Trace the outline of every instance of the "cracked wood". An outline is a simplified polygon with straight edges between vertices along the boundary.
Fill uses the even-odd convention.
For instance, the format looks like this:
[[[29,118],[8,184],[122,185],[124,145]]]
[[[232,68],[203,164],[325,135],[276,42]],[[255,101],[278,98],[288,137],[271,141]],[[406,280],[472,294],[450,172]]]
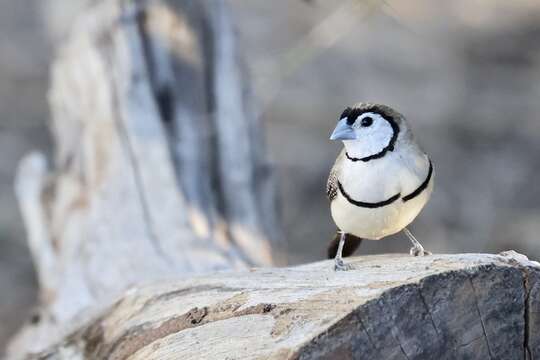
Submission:
[[[540,265],[513,251],[497,255],[470,254],[426,256],[414,258],[404,255],[386,255],[351,258],[354,270],[347,272],[334,272],[331,260],[292,268],[254,269],[248,272],[222,273],[147,287],[133,288],[94,320],[71,334],[65,342],[36,357],[40,359],[65,359],[62,354],[84,353],[87,358],[127,359],[161,359],[170,358],[195,359],[410,359],[524,359],[527,352],[534,358],[540,355],[540,333],[530,329],[538,329]]]

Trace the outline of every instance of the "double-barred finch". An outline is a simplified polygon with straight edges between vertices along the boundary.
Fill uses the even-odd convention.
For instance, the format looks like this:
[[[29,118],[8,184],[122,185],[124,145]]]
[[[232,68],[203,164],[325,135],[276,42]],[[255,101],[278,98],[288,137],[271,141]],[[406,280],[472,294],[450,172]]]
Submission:
[[[346,270],[350,267],[344,263],[341,257],[351,255],[361,243],[361,239],[378,240],[403,230],[413,244],[410,253],[415,256],[429,255],[406,227],[416,218],[431,196],[434,176],[432,162],[415,141],[405,118],[399,113],[387,106],[373,103],[360,103],[343,111],[330,139],[343,141],[344,147],[331,170],[327,184],[327,194],[331,204],[331,212],[333,219],[339,230],[329,247],[328,254],[330,258],[335,256],[335,270]]]

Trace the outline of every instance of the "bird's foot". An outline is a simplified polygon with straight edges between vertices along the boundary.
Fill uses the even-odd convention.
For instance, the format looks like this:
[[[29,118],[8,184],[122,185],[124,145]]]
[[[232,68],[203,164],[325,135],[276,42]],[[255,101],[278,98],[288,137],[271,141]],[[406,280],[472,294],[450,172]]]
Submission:
[[[415,257],[420,256],[425,256],[432,255],[432,253],[430,251],[424,250],[425,249],[421,246],[413,246],[410,250],[410,255]]]
[[[354,268],[351,264],[343,263],[345,262],[341,259],[336,259],[335,262],[335,271],[346,271],[353,270]]]

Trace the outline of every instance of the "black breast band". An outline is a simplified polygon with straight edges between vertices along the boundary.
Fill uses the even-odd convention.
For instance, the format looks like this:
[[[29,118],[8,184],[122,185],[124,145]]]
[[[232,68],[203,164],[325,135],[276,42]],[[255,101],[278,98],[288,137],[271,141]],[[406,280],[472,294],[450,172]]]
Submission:
[[[390,204],[394,202],[399,199],[400,195],[400,193],[397,194],[384,201],[372,203],[367,202],[363,202],[352,199],[349,194],[345,191],[341,183],[341,182],[338,181],[338,185],[339,189],[342,194],[347,200],[350,203],[354,205],[359,207],[370,208],[376,208],[385,206]]]
[[[373,203],[367,202],[363,202],[355,200],[346,192],[342,185],[340,181],[337,181],[339,190],[349,203],[359,207],[370,208],[377,208],[386,206],[391,204],[397,200],[401,197],[401,192],[383,201]],[[427,188],[432,177],[433,171],[433,166],[431,160],[429,160],[429,169],[428,174],[426,178],[422,184],[410,194],[403,197],[401,201],[406,202],[415,198],[423,192]]]
[[[402,198],[403,202],[406,202],[416,197],[420,194],[427,188],[432,177],[433,171],[433,166],[431,160],[429,160],[429,169],[428,174],[426,178],[422,184],[414,191],[408,195]]]

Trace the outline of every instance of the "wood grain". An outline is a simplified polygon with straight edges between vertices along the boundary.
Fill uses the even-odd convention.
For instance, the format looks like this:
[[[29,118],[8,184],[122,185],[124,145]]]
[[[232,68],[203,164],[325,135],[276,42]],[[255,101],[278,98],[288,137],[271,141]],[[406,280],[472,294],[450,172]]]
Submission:
[[[63,343],[39,355],[39,359],[70,359],[79,356],[91,359],[414,359],[533,359],[540,355],[540,335],[537,331],[540,300],[538,296],[540,265],[512,251],[498,255],[475,254],[441,255],[414,258],[407,255],[387,255],[351,258],[355,269],[347,272],[334,272],[332,260],[292,268],[256,269],[240,272],[226,272],[144,287],[134,287],[85,325],[68,336]]]

